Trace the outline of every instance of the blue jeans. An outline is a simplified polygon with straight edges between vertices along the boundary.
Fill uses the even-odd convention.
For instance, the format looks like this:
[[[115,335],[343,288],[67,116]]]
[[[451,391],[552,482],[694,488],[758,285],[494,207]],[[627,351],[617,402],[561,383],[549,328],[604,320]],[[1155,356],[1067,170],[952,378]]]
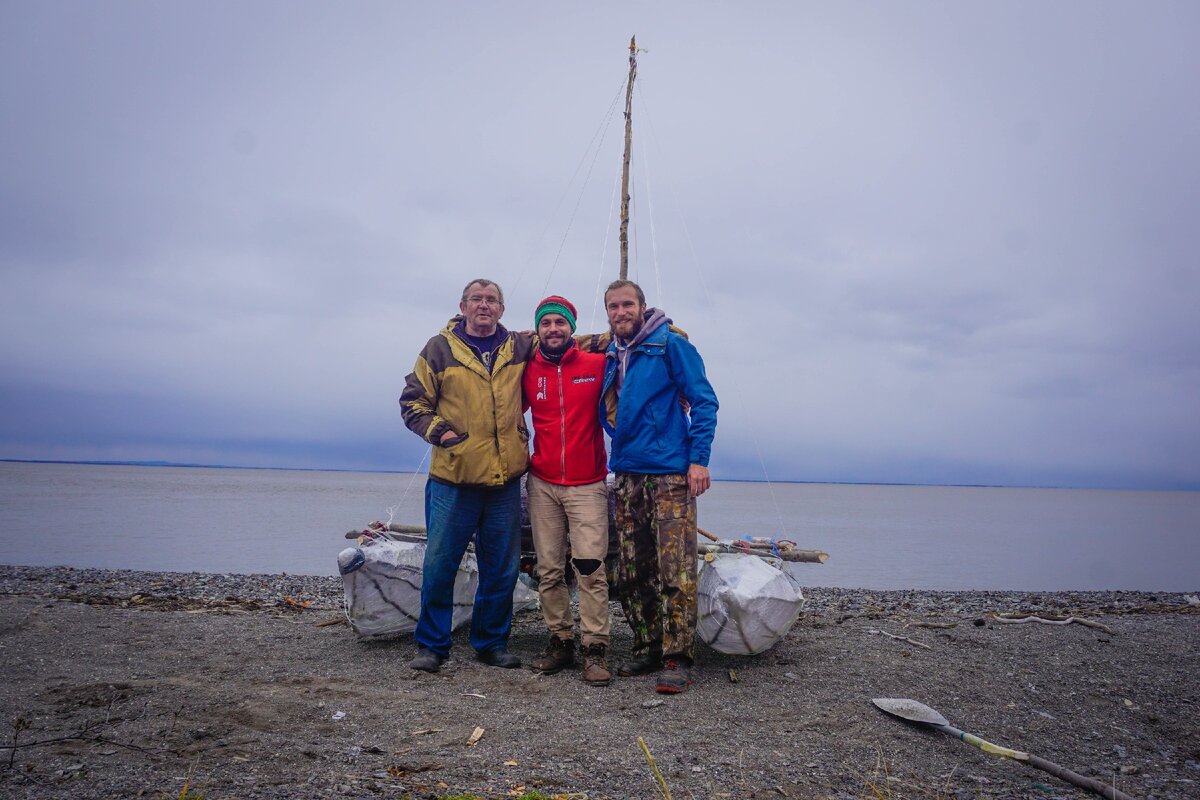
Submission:
[[[427,480],[425,498],[428,543],[424,558],[420,613],[414,636],[419,646],[430,649],[443,658],[448,656],[451,646],[453,587],[457,571],[469,543],[474,541],[479,575],[470,628],[470,643],[477,652],[482,653],[507,646],[512,620],[512,597],[519,570],[520,546],[520,480],[513,480],[501,487],[489,488],[454,486]]]

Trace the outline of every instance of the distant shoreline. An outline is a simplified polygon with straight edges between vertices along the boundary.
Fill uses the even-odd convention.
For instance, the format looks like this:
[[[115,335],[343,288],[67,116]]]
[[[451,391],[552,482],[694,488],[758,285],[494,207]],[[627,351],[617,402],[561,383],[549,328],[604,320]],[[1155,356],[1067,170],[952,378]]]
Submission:
[[[409,475],[422,474],[412,470],[323,467],[256,466],[178,462],[155,460],[81,460],[0,458],[0,463],[10,463],[64,465],[151,467],[298,472],[318,472]],[[923,483],[823,480],[773,480],[738,478],[714,478],[714,482],[725,483],[855,486],[998,489],[1066,490],[1073,491],[1192,492],[1200,491],[1200,487],[1154,488],[1092,487],[1059,486],[1051,485],[944,483]]]

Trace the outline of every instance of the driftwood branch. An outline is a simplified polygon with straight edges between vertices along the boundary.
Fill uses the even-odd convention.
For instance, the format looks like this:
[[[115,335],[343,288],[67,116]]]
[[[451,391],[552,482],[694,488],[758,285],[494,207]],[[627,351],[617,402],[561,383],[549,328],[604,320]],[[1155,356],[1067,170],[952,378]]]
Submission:
[[[1008,624],[1018,624],[1032,622],[1055,625],[1066,625],[1075,623],[1100,630],[1110,635],[1115,635],[1115,631],[1107,625],[1091,620],[1075,616],[1065,617],[1052,616],[1046,617],[1026,613],[998,614],[993,613],[992,617],[996,622]]]
[[[110,738],[97,731],[112,724],[106,720],[97,720],[86,722],[80,730],[74,733],[50,738],[23,742],[16,740],[20,730],[26,729],[30,726],[19,724],[24,721],[20,719],[14,727],[13,744],[0,746],[0,750],[11,750],[9,767],[11,767],[17,750],[38,747],[70,741],[87,741],[129,749],[149,755],[157,755],[165,752],[178,755],[178,751],[170,748],[148,748]]]
[[[933,649],[930,645],[904,636],[894,634],[878,629],[871,628],[866,631],[869,634],[881,634],[892,639],[904,641],[916,646],[929,650]]]

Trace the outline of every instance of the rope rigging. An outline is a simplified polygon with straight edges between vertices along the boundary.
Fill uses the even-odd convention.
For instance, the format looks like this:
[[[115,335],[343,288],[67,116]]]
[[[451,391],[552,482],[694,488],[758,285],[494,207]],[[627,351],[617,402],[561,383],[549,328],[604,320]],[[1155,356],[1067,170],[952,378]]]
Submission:
[[[716,305],[698,255],[680,203],[669,182],[667,186],[668,197],[675,208],[691,262],[690,274],[698,279],[710,318],[717,318]],[[750,426],[748,432],[781,530],[791,535],[791,528],[782,512],[754,427]],[[647,97],[644,88],[638,87],[640,107],[644,109],[649,146],[642,149],[643,154],[652,149],[656,152],[660,152]],[[735,404],[745,411],[750,408],[742,391],[740,382],[732,381]],[[656,243],[654,265],[656,281],[660,279]],[[644,170],[647,174],[647,194],[649,198],[649,166]],[[651,213],[651,223],[652,241],[656,241],[654,237],[653,213]],[[659,297],[663,297],[660,283],[658,289]],[[648,156],[642,155],[643,161]]]
[[[620,225],[621,278],[627,277],[628,265],[629,223],[635,220],[637,193],[630,184],[629,162],[632,134],[632,109],[634,89],[637,93],[639,114],[646,122],[646,145],[639,147],[637,178],[645,194],[656,305],[664,308],[666,301],[659,251],[651,165],[660,149],[644,81],[635,85],[637,74],[636,56],[641,50],[630,40],[630,73],[614,94],[603,117],[597,126],[515,280],[509,294],[514,298],[566,199],[582,175],[571,211],[542,288],[542,295],[548,292],[589,185],[604,143],[615,119],[622,91],[625,95],[626,153],[613,182],[605,231],[601,243],[591,321],[593,331],[604,326],[605,318],[599,314],[607,269],[606,265],[618,195],[621,203]],[[691,264],[688,273],[699,281],[708,318],[717,319],[716,304],[677,196],[668,181],[666,198],[675,208]],[[751,425],[748,433],[781,530],[790,533],[790,526],[782,513],[756,432]],[[389,524],[399,507],[403,506],[430,456],[432,448],[428,448],[397,504],[388,508]],[[739,381],[731,381],[736,406],[748,411],[749,407]],[[635,277],[640,278],[640,269],[638,225],[634,224],[633,234]]]
[[[575,218],[586,192],[594,168],[602,149],[598,145],[594,150],[593,156],[581,186],[565,230],[560,240],[559,246],[542,290],[543,294],[547,291],[561,256],[564,247],[573,225]],[[607,131],[614,116],[615,104],[615,98],[603,123],[603,130],[594,135],[592,141],[589,145],[589,150],[596,141],[598,134],[602,142],[604,137],[600,134]]]
[[[571,176],[550,212],[540,233],[536,238],[520,271],[514,280],[509,294],[515,297],[524,277],[536,257],[542,242],[553,225],[563,202],[570,192],[594,147],[597,153],[611,125],[624,84],[618,87],[605,114],[580,158]],[[562,241],[566,239],[575,217],[573,212]],[[597,156],[592,155],[593,167]],[[580,196],[587,184],[586,178]],[[591,166],[586,176],[590,178]],[[559,260],[556,254],[554,265]],[[559,255],[563,247],[560,242]],[[577,200],[575,210],[579,209]]]

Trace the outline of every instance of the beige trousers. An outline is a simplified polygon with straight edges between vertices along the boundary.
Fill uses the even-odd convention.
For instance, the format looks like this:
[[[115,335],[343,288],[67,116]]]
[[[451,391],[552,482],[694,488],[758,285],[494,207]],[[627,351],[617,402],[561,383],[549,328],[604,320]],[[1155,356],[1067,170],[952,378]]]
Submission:
[[[539,587],[543,616],[550,633],[564,639],[574,639],[574,627],[566,579],[566,557],[569,544],[579,597],[580,627],[583,645],[599,644],[608,645],[610,637],[609,598],[607,576],[604,562],[608,549],[608,520],[607,487],[603,480],[591,484],[566,486],[550,483],[530,474],[527,482],[528,506],[540,580]]]

